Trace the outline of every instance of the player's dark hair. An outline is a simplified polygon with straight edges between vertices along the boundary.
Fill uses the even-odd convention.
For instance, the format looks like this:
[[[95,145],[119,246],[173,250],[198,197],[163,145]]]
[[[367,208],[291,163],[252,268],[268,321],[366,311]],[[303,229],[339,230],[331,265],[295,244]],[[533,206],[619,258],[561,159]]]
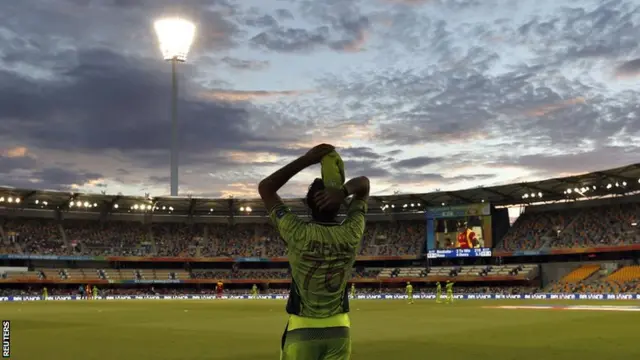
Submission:
[[[317,222],[321,222],[328,223],[335,222],[339,211],[339,206],[334,209],[328,209],[320,210],[315,202],[315,197],[316,193],[325,189],[325,186],[323,180],[317,177],[309,187],[306,197],[306,203],[310,210],[312,219]]]

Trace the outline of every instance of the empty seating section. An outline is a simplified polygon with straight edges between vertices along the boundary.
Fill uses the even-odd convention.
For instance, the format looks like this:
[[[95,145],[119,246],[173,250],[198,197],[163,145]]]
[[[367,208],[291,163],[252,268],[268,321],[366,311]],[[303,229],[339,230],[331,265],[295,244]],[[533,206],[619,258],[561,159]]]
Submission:
[[[153,274],[152,270],[136,270],[136,278],[139,280],[149,280],[153,278]]]
[[[137,270],[129,269],[119,269],[118,272],[121,280],[137,280],[138,278]]]
[[[38,271],[12,271],[10,272],[5,272],[4,275],[0,279],[7,281],[32,281],[41,280],[41,273]]]
[[[428,271],[424,268],[400,268],[397,277],[422,277],[426,276],[427,272]]]
[[[378,277],[382,279],[387,278],[397,278],[452,277],[475,277],[498,276],[523,276],[527,278],[533,278],[538,275],[538,265],[509,265],[487,266],[451,266],[433,267],[429,269],[423,268],[385,268],[380,271]]]
[[[455,270],[455,267],[451,266],[447,266],[443,267],[435,267],[431,268],[428,274],[429,277],[445,277],[452,276]]]
[[[153,279],[158,280],[167,280],[172,279],[172,273],[175,271],[171,270],[153,270],[154,275]]]
[[[458,276],[480,276],[482,273],[486,268],[486,266],[470,266],[466,267],[462,267],[458,273]]]
[[[69,280],[85,280],[84,272],[82,270],[76,269],[65,269],[64,272],[66,274],[66,278]]]
[[[621,282],[636,281],[640,280],[640,266],[628,266],[621,268],[610,275],[605,280],[612,281]]]
[[[174,274],[175,279],[180,280],[185,280],[190,278],[190,276],[189,272],[182,270],[177,270],[173,272]]]
[[[385,268],[381,270],[378,276],[381,278],[390,278],[394,269],[392,268]]]
[[[30,276],[30,278],[41,278],[49,280],[67,280],[75,282],[110,280],[118,281],[145,280],[173,280],[204,279],[219,280],[250,279],[262,280],[273,279],[290,279],[289,269],[247,269],[231,270],[219,269],[186,271],[182,269],[100,269],[85,268],[81,269],[41,269],[36,271],[21,273],[10,273],[14,276]],[[445,266],[428,268],[420,267],[380,268],[365,268],[353,269],[352,279],[371,279],[412,278],[448,277],[453,278],[468,277],[517,276],[521,278],[532,279],[537,276],[538,265],[519,265],[480,266]],[[636,279],[632,276],[638,276],[636,272],[621,279]],[[573,275],[576,279],[582,278],[577,275]],[[594,269],[588,272],[593,273]]]
[[[598,264],[591,264],[578,267],[570,272],[558,281],[551,284],[548,288],[548,292],[559,293],[587,292],[588,287],[584,280],[586,280],[598,272],[602,267]]]
[[[99,273],[99,269],[81,269],[82,273],[84,274],[84,278],[87,280],[100,280],[103,278],[101,278]]]
[[[551,284],[546,291],[561,293],[584,293],[607,294],[632,293],[640,293],[640,266],[636,265],[622,267],[609,275],[596,278],[592,275],[596,272],[591,272],[594,268],[597,272],[601,267],[594,265],[589,265],[577,269],[556,283]],[[575,280],[580,278],[583,280]]]
[[[598,264],[591,264],[589,265],[585,265],[578,268],[572,271],[566,275],[561,279],[561,282],[570,283],[576,283],[584,280],[596,273],[602,267]]]
[[[352,278],[378,278],[382,269],[378,268],[359,268],[352,272]]]
[[[43,274],[45,279],[50,280],[58,280],[62,279],[61,271],[63,270],[59,269],[40,269],[40,270]]]

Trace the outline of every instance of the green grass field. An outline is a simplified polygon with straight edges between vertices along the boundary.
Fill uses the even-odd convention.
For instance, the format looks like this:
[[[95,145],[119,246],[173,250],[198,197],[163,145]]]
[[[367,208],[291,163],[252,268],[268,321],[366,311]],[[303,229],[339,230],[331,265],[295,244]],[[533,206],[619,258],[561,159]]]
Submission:
[[[0,303],[0,318],[12,320],[12,360],[47,360],[54,359],[77,360],[104,359],[133,360],[148,359],[159,360],[232,359],[237,360],[278,359],[280,338],[285,324],[284,301],[268,300],[177,301],[158,300],[96,301]],[[481,306],[500,305],[550,304],[550,301],[460,301],[452,305],[443,305],[428,301],[418,301],[412,306],[400,300],[357,300],[352,302],[353,360],[404,359],[430,359],[434,358],[488,360],[516,359],[520,360],[535,359],[640,359],[640,347],[638,343],[638,327],[640,312],[623,312],[487,309]],[[594,305],[640,305],[636,302],[591,302],[580,303]],[[574,306],[577,302],[555,302]]]

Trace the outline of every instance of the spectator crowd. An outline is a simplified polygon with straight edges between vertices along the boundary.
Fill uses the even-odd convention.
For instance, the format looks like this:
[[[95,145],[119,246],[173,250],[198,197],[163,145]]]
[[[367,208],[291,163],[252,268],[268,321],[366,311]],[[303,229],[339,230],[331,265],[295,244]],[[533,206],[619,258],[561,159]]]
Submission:
[[[240,224],[233,226],[222,224],[153,223],[149,225],[133,221],[105,221],[71,220],[58,221],[51,219],[18,219],[4,220],[0,218],[0,228],[6,236],[0,239],[0,252],[6,253],[53,255],[124,256],[195,257],[286,257],[286,245],[274,228],[268,224]],[[425,225],[418,222],[369,222],[362,243],[360,255],[385,256],[420,254],[425,240]]]
[[[579,209],[570,209],[563,211],[535,212],[526,212],[517,219],[498,247],[509,251],[548,248],[574,248],[629,245],[640,243],[640,227],[636,224],[640,218],[640,203],[629,203]]]
[[[0,253],[55,255],[122,256],[198,257],[286,257],[286,245],[274,228],[268,224],[240,224],[234,225],[205,223],[155,223],[149,224],[133,221],[65,220],[21,218],[0,219]],[[640,243],[640,227],[636,226],[640,215],[640,204],[631,203],[560,211],[529,211],[520,216],[504,237],[498,240],[497,247],[508,251],[548,248],[570,248],[626,245]],[[359,252],[363,256],[383,256],[420,255],[425,243],[425,223],[421,221],[390,221],[386,222],[368,222]]]

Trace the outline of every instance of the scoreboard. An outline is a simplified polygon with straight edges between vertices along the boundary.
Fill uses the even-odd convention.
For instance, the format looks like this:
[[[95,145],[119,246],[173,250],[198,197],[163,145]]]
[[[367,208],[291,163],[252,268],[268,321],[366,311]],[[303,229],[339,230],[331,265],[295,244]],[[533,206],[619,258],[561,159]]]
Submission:
[[[428,208],[426,214],[427,218],[435,219],[452,218],[462,218],[470,216],[491,216],[490,208],[490,204],[486,203],[482,203],[480,204],[470,204],[464,205],[448,206]]]
[[[474,257],[492,257],[492,248],[474,248],[468,249],[454,248],[451,249],[445,249],[429,250],[427,253],[427,258],[431,259],[442,258],[451,258]]]
[[[491,252],[493,235],[491,210],[493,209],[489,203],[472,203],[474,204],[454,205],[428,208],[425,213],[426,221],[426,251],[430,258],[480,257],[491,257]],[[459,244],[460,227],[466,227],[466,232],[474,232],[473,244]],[[461,250],[455,247],[465,248],[463,251],[448,251],[451,250]],[[433,252],[436,250],[443,250],[440,252]],[[471,246],[475,249],[467,249]]]

